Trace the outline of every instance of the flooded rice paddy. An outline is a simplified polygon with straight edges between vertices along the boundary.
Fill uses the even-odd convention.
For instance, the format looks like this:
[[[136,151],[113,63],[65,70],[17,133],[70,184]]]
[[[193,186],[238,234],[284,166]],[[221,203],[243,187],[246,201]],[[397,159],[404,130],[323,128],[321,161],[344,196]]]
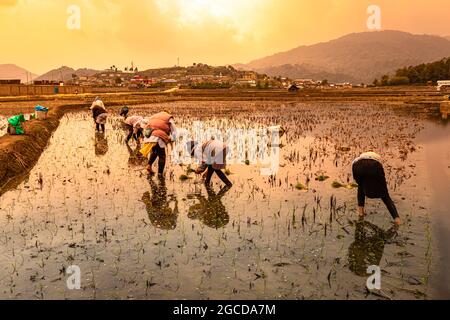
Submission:
[[[110,116],[105,136],[95,133],[92,118],[88,112],[66,114],[38,163],[20,186],[0,196],[0,298],[33,299],[401,299],[429,299],[447,293],[448,287],[442,287],[442,268],[448,260],[447,244],[437,245],[446,235],[449,217],[445,217],[445,179],[449,179],[450,153],[444,149],[448,145],[449,129],[412,115],[400,114],[387,107],[368,104],[344,104],[253,102],[179,102],[131,107],[131,113],[146,116],[167,108],[175,115],[178,127],[189,128],[197,119],[220,128],[234,126],[244,128],[263,127],[280,124],[288,131],[282,140],[279,172],[274,176],[262,176],[258,165],[242,163],[229,166],[229,178],[235,186],[226,190],[216,176],[210,190],[193,173],[187,181],[179,178],[187,172],[187,167],[171,163],[172,156],[168,157],[165,179],[146,177],[145,160],[138,155],[136,145],[127,148],[119,117]],[[380,200],[367,200],[367,217],[363,223],[357,219],[356,190],[352,184],[351,163],[356,156],[370,149],[382,153],[390,191],[404,223],[399,230],[392,228],[390,215]],[[382,291],[375,295],[366,291],[367,269],[372,264],[382,268]],[[72,265],[80,266],[81,273],[81,290],[68,290],[66,269]],[[433,190],[433,171],[440,170],[441,189]],[[442,152],[439,163],[431,165],[431,152]],[[438,141],[433,138],[438,130],[441,137]],[[436,208],[436,194],[441,200]],[[435,150],[428,147],[433,141]]]

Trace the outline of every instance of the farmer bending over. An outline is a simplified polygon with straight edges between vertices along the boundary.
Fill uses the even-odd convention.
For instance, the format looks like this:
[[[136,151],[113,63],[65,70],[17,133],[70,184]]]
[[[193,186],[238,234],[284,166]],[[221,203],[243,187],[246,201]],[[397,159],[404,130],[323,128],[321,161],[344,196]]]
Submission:
[[[128,131],[128,134],[126,140],[127,145],[129,141],[132,137],[136,140],[135,141],[139,142],[139,138],[142,137],[143,128],[148,124],[148,120],[145,120],[143,117],[139,116],[132,116],[127,118],[126,118],[124,122],[126,127]]]
[[[191,157],[195,157],[201,163],[195,172],[200,175],[206,171],[206,175],[205,184],[209,185],[214,172],[227,186],[231,187],[232,183],[221,170],[226,168],[226,159],[228,151],[228,148],[226,144],[220,141],[216,140],[211,140],[203,144],[199,144],[193,141],[188,144],[188,147],[191,151]]]
[[[167,112],[163,111],[163,112],[158,113],[149,118],[148,124],[146,128],[150,129],[149,132],[150,137],[145,137],[144,142],[147,143],[153,144],[152,150],[150,156],[147,168],[148,174],[154,174],[152,167],[153,163],[158,159],[158,174],[161,175],[163,174],[166,163],[166,145],[172,143],[175,139],[177,134],[177,130],[175,124],[174,117]]]
[[[124,118],[125,121],[127,119],[129,111],[129,108],[126,106],[125,106],[120,110],[120,114],[118,114]]]
[[[358,185],[358,199],[359,213],[360,217],[365,216],[365,196],[372,199],[381,198],[388,209],[396,225],[400,225],[401,223],[396,207],[388,192],[384,169],[381,163],[381,156],[373,152],[368,152],[360,155],[358,158],[354,160],[352,169],[353,171],[353,176]]]
[[[105,126],[107,118],[107,111],[105,107],[103,101],[98,98],[96,98],[94,102],[92,104],[90,108],[92,112],[95,124],[96,124],[96,131],[100,131],[105,132]]]

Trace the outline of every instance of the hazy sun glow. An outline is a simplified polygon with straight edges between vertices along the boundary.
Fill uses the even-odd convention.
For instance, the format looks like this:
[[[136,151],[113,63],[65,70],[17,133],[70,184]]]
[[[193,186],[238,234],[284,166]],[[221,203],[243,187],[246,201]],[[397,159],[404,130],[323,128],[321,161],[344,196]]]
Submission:
[[[258,18],[253,11],[264,9],[271,0],[248,0],[244,1],[240,0],[154,0],[161,14],[174,21],[179,30],[184,30],[187,28],[202,28],[214,25],[219,26],[232,34],[232,40],[236,42],[241,42],[246,40],[254,29]],[[251,36],[258,36],[254,34]]]
[[[246,7],[245,1],[237,0],[157,0],[155,1],[162,13],[167,13],[175,11],[178,12],[178,18],[182,24],[190,24],[192,23],[197,24],[202,23],[212,18],[217,18],[219,22],[224,20],[224,18],[231,18],[234,16],[239,15]],[[248,2],[254,2],[253,0]]]
[[[175,65],[180,57],[181,65],[188,65],[197,62],[219,65],[245,62],[302,45],[331,40],[349,33],[367,31],[367,7],[375,3],[371,0],[129,0],[0,0],[0,63],[15,63],[36,73],[46,72],[51,68],[67,65],[74,67],[106,68],[112,65],[127,66],[132,60],[141,68]],[[376,0],[382,11],[382,28],[399,30],[420,34],[450,35],[448,16],[449,0]],[[79,6],[81,13],[81,29],[74,31],[67,28],[67,8],[71,5]]]

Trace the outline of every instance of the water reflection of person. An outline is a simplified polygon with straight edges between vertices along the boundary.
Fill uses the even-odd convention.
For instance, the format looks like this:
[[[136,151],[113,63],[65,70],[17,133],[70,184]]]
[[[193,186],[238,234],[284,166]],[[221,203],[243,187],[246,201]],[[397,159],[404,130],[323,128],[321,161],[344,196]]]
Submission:
[[[142,200],[145,204],[148,215],[152,225],[163,230],[173,230],[177,227],[178,209],[178,201],[173,194],[168,197],[166,184],[164,178],[160,176],[158,184],[150,178],[149,181],[151,188],[151,192],[145,192],[143,195]],[[172,201],[174,204],[174,209],[171,208]]]
[[[225,207],[222,202],[222,198],[231,188],[231,186],[224,186],[217,194],[209,184],[206,187],[208,198],[206,198],[202,195],[196,195],[196,197],[199,201],[199,203],[192,205],[189,209],[188,217],[191,219],[196,219],[200,220],[203,224],[211,228],[219,229],[225,226],[229,223],[229,215]]]
[[[108,151],[109,147],[108,146],[108,142],[104,132],[96,132],[95,135],[95,155],[97,156],[101,156],[105,155]]]
[[[96,132],[105,132],[105,126],[108,115],[108,111],[106,109],[102,100],[101,100],[97,97],[92,104],[90,108],[92,112],[93,118],[96,125]]]
[[[349,267],[352,272],[360,276],[367,276],[367,268],[372,265],[379,266],[382,258],[386,241],[394,238],[397,234],[398,227],[395,226],[386,231],[371,223],[362,219],[356,223],[355,237],[355,241],[350,245],[348,255]]]
[[[129,166],[133,167],[138,166],[144,165],[147,161],[147,158],[143,156],[140,152],[140,147],[138,144],[135,149],[132,149],[128,144],[126,145],[130,156],[129,157],[128,162]]]

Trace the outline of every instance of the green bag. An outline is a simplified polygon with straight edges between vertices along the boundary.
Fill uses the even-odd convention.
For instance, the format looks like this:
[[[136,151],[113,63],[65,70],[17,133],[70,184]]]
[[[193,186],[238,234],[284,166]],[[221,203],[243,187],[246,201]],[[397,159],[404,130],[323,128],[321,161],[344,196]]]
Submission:
[[[17,135],[23,135],[24,133],[24,131],[21,124],[26,121],[24,116],[23,114],[19,114],[8,119],[8,123],[15,128],[15,131]]]

